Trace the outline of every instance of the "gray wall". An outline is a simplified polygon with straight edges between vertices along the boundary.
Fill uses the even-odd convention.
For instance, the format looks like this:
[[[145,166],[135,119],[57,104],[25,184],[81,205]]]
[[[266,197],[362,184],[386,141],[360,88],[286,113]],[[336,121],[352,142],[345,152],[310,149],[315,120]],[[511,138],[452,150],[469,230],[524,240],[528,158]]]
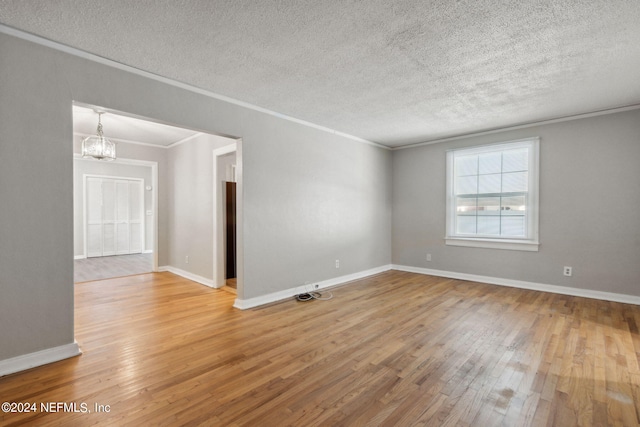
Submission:
[[[239,152],[240,183],[243,203],[244,286],[239,291],[239,297],[249,298],[292,287],[304,281],[322,280],[388,264],[391,260],[391,152],[356,142],[340,136],[159,82],[0,33],[0,201],[0,325],[0,360],[73,342],[73,220],[72,101],[99,106],[206,132],[243,137]],[[160,217],[160,248],[169,247],[167,218]],[[164,159],[159,158],[159,192],[167,187]],[[122,158],[137,158],[136,147],[118,152]],[[167,195],[159,193],[160,212],[166,212]],[[335,259],[341,259],[342,267],[337,271],[333,265]],[[167,264],[169,255],[158,264]]]
[[[402,150],[393,151],[393,264],[525,281],[634,295],[640,295],[640,227],[637,214],[640,210],[640,110],[620,113],[497,133]],[[446,246],[444,242],[445,228],[445,149],[513,140],[530,136],[540,136],[540,252],[527,252]],[[565,277],[562,273],[563,266],[573,266],[573,277]],[[425,261],[427,252],[432,254],[432,262]]]
[[[142,166],[123,164],[111,162],[102,162],[94,160],[87,160],[75,157],[74,162],[74,256],[86,256],[84,249],[84,184],[83,179],[84,175],[95,175],[143,179],[143,189],[147,186],[153,186],[151,168],[150,166]],[[146,211],[153,210],[152,201],[152,191],[157,191],[157,188],[150,191],[144,190],[144,205],[145,235],[143,251],[153,251],[153,216],[146,215]]]
[[[213,279],[213,247],[214,243],[213,230],[214,207],[213,200],[213,150],[233,143],[234,140],[218,136],[203,134],[168,150],[168,174],[171,178],[168,183],[167,193],[169,198],[168,205],[169,230],[168,231],[169,265],[209,279]],[[186,262],[187,255],[190,260]]]
[[[53,84],[48,75],[56,75],[54,62],[55,53],[0,35],[0,202],[0,352],[0,360],[73,342],[73,268],[72,154],[71,150],[72,130],[70,95],[66,84]]]
[[[302,138],[296,126],[273,128],[274,139],[268,144],[250,145],[246,139],[243,148],[243,178],[248,184],[244,186],[245,240],[245,283],[260,283],[259,287],[246,288],[244,298],[257,297],[263,292],[272,292],[353,273],[388,264],[391,259],[390,243],[391,199],[391,152],[362,144],[343,140],[333,135],[311,131]],[[340,260],[340,269],[335,269],[335,260]]]

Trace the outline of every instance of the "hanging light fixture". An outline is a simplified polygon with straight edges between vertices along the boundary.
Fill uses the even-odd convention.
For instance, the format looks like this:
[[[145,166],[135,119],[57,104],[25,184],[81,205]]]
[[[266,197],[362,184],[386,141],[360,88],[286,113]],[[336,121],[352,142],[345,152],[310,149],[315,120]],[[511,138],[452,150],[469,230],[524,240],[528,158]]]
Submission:
[[[91,157],[100,160],[110,161],[116,158],[116,145],[103,135],[103,130],[101,122],[101,116],[104,112],[97,112],[98,118],[97,135],[85,138],[82,143],[82,154],[83,158]]]

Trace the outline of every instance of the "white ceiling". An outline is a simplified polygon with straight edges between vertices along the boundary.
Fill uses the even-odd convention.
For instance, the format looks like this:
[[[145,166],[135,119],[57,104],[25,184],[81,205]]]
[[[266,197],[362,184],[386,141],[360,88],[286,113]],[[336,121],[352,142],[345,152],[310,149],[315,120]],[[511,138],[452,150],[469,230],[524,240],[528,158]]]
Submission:
[[[640,104],[640,5],[637,0],[507,0],[395,1],[241,0],[89,1],[83,0],[0,0],[1,23],[125,64],[286,115],[392,147],[509,126],[631,105]]]
[[[97,134],[98,115],[97,111],[103,112],[101,119],[104,135],[115,142],[121,141],[156,145],[166,147],[181,142],[194,136],[199,132],[123,115],[102,109],[94,109],[73,105],[73,132],[84,137]]]

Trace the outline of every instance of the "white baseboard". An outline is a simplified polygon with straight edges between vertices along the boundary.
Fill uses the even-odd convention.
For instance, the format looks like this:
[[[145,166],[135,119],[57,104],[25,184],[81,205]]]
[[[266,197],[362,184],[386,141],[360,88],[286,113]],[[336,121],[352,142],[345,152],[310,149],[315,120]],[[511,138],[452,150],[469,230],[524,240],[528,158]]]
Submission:
[[[214,288],[215,286],[214,281],[198,275],[189,272],[172,266],[160,266],[158,269],[159,272],[167,271],[185,278],[196,282],[204,285],[210,287]]]
[[[446,271],[399,265],[393,264],[392,269],[397,270],[441,277],[451,278],[479,282],[503,286],[540,291],[595,299],[631,304],[640,305],[640,297],[631,295],[592,290],[545,284],[486,276]]]
[[[257,297],[246,299],[235,299],[234,307],[244,310],[279,301],[292,297],[298,294],[311,291],[308,285],[302,285],[295,287]],[[322,289],[360,279],[387,271],[391,269],[391,264],[351,274],[334,278],[319,282],[315,282],[311,285],[318,285],[318,289]]]
[[[153,250],[149,249],[150,250],[145,250],[141,252],[144,254],[149,254],[153,253]]]
[[[0,377],[25,370],[80,355],[82,353],[76,341],[72,343],[27,354],[0,361]]]

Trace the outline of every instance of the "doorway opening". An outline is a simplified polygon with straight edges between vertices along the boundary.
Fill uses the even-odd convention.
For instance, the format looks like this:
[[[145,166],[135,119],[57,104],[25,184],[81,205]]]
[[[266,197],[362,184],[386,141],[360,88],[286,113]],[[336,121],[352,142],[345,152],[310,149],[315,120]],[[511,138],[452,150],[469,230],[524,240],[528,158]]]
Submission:
[[[73,103],[74,154],[74,242],[75,274],[81,270],[80,263],[93,263],[97,269],[116,270],[114,274],[79,278],[77,273],[75,282],[101,279],[154,271],[169,271],[214,288],[223,286],[217,279],[219,267],[213,260],[217,240],[207,231],[217,227],[210,221],[218,205],[207,186],[214,184],[206,176],[217,172],[203,154],[230,144],[236,145],[236,139],[165,124],[135,115],[79,103]],[[131,206],[119,212],[120,208],[111,201],[101,199],[92,204],[85,187],[86,176],[102,177],[88,182],[94,191],[112,192],[114,185],[122,190],[120,197],[125,200],[125,187],[131,187],[130,181],[141,180],[144,202],[134,213],[135,218],[122,216]],[[82,139],[96,133],[97,111],[102,113],[101,118],[104,135],[117,144],[117,159],[109,162],[81,158],[79,153]],[[119,272],[121,259],[128,265],[146,264],[144,271]],[[104,208],[111,213],[105,216]],[[99,205],[100,215],[96,214]]]
[[[225,225],[224,229],[225,251],[225,285],[237,290],[237,271],[236,248],[237,231],[236,222],[237,220],[236,215],[237,211],[236,204],[236,181],[225,181]]]
[[[84,159],[77,155],[73,159],[74,166],[74,283],[105,279],[157,271],[157,259],[154,255],[157,204],[152,189],[156,187],[157,179],[157,163],[142,161],[126,161],[122,159],[107,163]]]
[[[152,221],[146,219],[153,216],[153,203],[145,188],[150,189],[154,174],[153,167],[144,165],[106,165],[78,158],[74,160],[74,171],[77,179],[76,186],[82,185],[82,212],[74,216],[75,239],[74,283],[147,273],[155,271],[152,245],[154,239]],[[98,175],[87,173],[95,170],[98,165],[103,173],[114,172],[109,175]],[[127,173],[131,175],[120,176],[116,173]]]
[[[214,267],[216,274],[216,286],[238,293],[238,278],[240,271],[238,267],[238,206],[239,202],[237,178],[237,143],[234,144],[215,150],[213,154],[214,176],[214,198],[216,207],[213,220],[216,225],[214,233],[215,248],[214,257]]]

